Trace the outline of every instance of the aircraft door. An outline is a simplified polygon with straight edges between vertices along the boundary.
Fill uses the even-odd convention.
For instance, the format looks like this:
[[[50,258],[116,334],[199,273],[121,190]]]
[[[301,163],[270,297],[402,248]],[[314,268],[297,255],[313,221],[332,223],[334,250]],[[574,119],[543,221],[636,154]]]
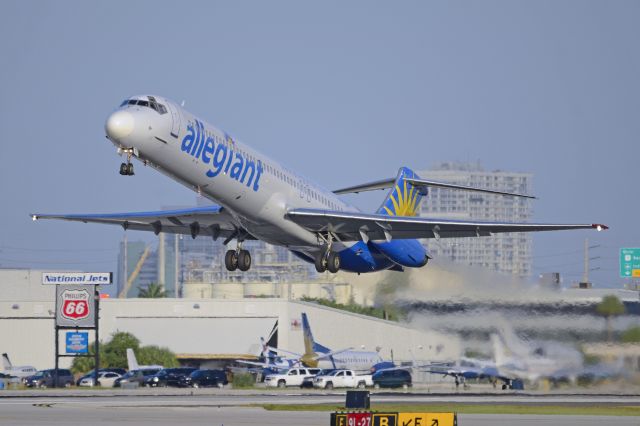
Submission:
[[[178,107],[168,101],[167,105],[171,115],[171,135],[176,138],[178,138],[181,121],[180,118],[180,112]]]

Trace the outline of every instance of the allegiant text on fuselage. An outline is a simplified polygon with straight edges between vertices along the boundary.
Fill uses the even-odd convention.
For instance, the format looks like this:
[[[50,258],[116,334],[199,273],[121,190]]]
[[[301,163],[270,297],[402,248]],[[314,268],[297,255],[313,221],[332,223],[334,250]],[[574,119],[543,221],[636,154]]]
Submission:
[[[224,143],[220,138],[216,139],[213,135],[206,133],[202,122],[195,119],[195,123],[187,123],[187,135],[183,138],[181,146],[182,151],[212,166],[205,174],[210,178],[214,178],[222,173],[258,192],[260,178],[264,169],[261,160],[255,161],[246,157],[238,148],[235,142],[226,133]]]

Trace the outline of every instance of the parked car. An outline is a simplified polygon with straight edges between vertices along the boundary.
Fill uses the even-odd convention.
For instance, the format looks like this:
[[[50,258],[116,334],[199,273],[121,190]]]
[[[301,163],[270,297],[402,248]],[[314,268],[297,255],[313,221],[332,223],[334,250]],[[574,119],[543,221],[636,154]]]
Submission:
[[[367,386],[373,386],[372,377],[371,375],[356,375],[353,370],[336,370],[326,375],[319,375],[314,378],[314,387],[326,389],[331,389],[340,387],[353,388],[363,388]]]
[[[382,370],[373,374],[372,379],[375,388],[386,387],[390,388],[399,387],[407,388],[412,386],[412,378],[409,371],[401,369],[395,369],[393,370]]]
[[[157,373],[162,369],[156,368],[151,369],[147,369],[131,370],[121,377],[115,380],[114,387],[121,387],[125,384],[136,383],[140,386],[144,385],[145,381],[150,377]]]
[[[178,386],[181,379],[188,376],[196,370],[196,368],[188,367],[183,367],[179,368],[168,368],[161,370],[154,375],[147,378],[144,385],[151,387],[157,387]]]
[[[314,387],[313,383],[316,376],[323,375],[327,375],[336,370],[334,369],[323,369],[318,371],[315,375],[305,377],[302,382],[300,386],[302,388],[312,388]]]
[[[127,371],[128,370],[121,368],[102,368],[98,371],[100,372],[112,372],[116,373],[120,376],[126,375]],[[93,377],[94,373],[93,369],[76,380],[76,385],[80,387],[80,383],[83,379]]]
[[[225,370],[207,369],[197,370],[180,380],[179,386],[184,387],[192,387],[196,388],[203,387],[217,387],[221,388],[228,383],[228,381]]]
[[[55,378],[55,369],[40,370],[35,374],[24,379],[26,387],[37,387],[44,388],[53,387]],[[74,379],[70,370],[66,369],[58,369],[58,377],[56,383],[57,387],[71,387],[74,383]]]
[[[101,387],[113,387],[116,380],[122,376],[116,372],[108,371],[98,371],[98,381]],[[94,380],[94,376],[90,375],[81,379],[78,386],[95,386]]]
[[[268,387],[278,387],[283,388],[287,386],[301,386],[303,382],[304,378],[317,375],[321,370],[317,368],[292,368],[280,374],[270,374],[265,377],[265,385]]]

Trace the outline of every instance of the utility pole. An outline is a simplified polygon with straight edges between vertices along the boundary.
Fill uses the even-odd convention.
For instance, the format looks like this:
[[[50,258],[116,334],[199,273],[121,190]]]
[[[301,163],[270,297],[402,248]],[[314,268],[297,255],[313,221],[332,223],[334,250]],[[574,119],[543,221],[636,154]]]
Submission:
[[[591,246],[589,246],[589,242],[587,238],[585,238],[584,247],[584,270],[581,284],[581,288],[590,288],[591,284],[589,280],[589,274],[590,270],[595,270],[600,269],[599,267],[590,269],[590,260],[595,260],[600,258],[601,256],[589,257],[589,249],[596,248],[600,246],[599,244]]]
[[[588,238],[585,238],[584,247],[584,263],[583,282],[585,283],[589,283],[589,253]]]

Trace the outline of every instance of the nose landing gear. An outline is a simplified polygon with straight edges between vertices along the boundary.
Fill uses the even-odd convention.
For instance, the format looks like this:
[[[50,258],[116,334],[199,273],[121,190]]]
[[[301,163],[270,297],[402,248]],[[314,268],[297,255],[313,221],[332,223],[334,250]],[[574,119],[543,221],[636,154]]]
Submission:
[[[127,162],[125,163],[121,163],[119,171],[120,175],[129,176],[133,176],[134,174],[134,168],[132,163],[131,162],[131,158],[133,154],[133,150],[127,149],[129,150],[123,150],[123,152],[127,154]]]

